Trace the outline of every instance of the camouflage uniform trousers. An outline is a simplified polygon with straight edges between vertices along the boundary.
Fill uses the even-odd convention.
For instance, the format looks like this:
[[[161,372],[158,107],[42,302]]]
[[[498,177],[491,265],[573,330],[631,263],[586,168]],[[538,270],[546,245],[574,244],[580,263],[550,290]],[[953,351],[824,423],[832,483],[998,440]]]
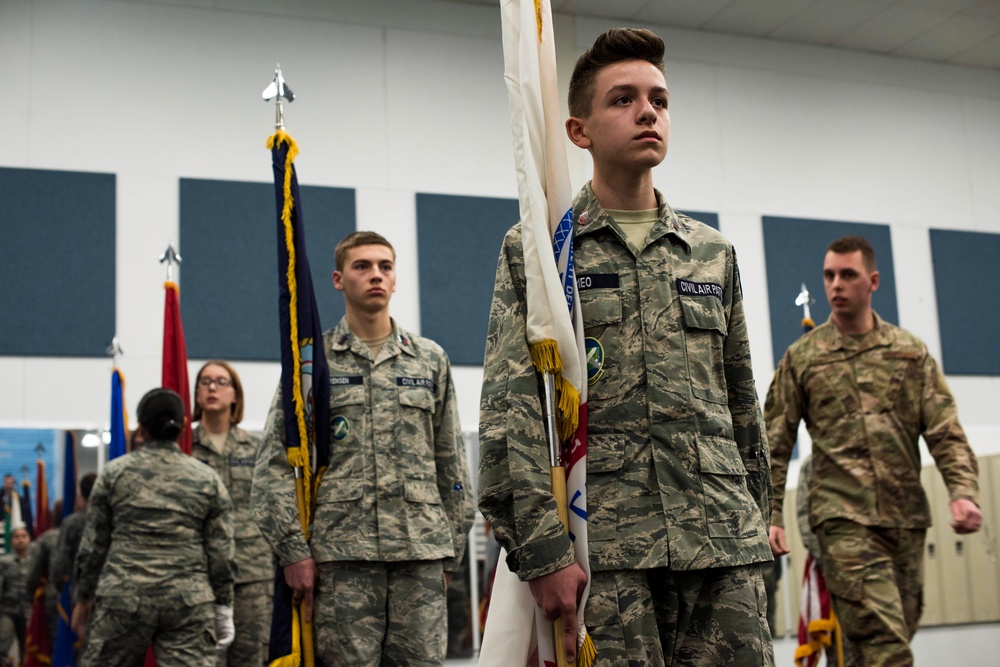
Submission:
[[[922,561],[926,531],[922,529],[897,529],[865,526],[849,520],[831,519],[822,523],[816,530],[822,554],[823,569],[827,587],[833,599],[835,609],[856,665],[902,666],[913,664],[914,660],[909,643],[916,632],[923,605],[922,588]]]
[[[759,563],[745,566],[679,572],[662,569],[594,572],[585,612],[585,623],[597,649],[596,667],[627,666],[634,667],[774,667],[773,646],[766,619],[766,596]]]
[[[226,650],[218,653],[218,667],[264,667],[267,663],[273,601],[274,583],[270,581],[265,581],[236,584],[234,588],[234,610],[235,640]]]
[[[447,636],[447,611],[443,564],[441,560],[392,562],[335,561],[319,564],[319,582],[316,592],[313,623],[318,664],[324,667],[353,667],[376,666],[424,667],[444,665]]]
[[[93,618],[89,628],[87,644],[80,667],[133,667],[143,664],[148,646],[152,643],[158,667],[215,667],[216,660],[215,637],[215,616],[212,602],[187,606],[180,595],[163,595],[138,598],[97,598]]]
[[[4,660],[10,651],[16,640],[18,645],[19,655],[24,656],[24,637],[26,629],[26,621],[22,618],[17,617],[7,614],[0,614],[0,663]]]

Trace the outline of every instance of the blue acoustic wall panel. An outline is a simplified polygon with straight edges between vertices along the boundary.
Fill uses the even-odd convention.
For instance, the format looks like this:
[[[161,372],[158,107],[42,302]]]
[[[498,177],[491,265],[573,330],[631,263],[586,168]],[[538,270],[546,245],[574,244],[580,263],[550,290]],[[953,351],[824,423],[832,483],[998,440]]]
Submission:
[[[0,286],[0,313],[4,322],[0,329],[0,355],[102,357],[115,334],[115,275],[116,257],[115,236],[116,214],[115,202],[116,180],[113,174],[5,168],[0,168]]]
[[[717,213],[713,213],[693,211],[678,211],[689,217],[704,223],[717,230],[719,230],[719,218]]]
[[[189,357],[197,359],[279,360],[277,246],[278,232],[274,184],[192,179],[180,179],[181,308]],[[344,312],[342,295],[332,287],[333,251],[337,242],[356,227],[355,190],[329,187],[301,186],[301,205],[311,272],[323,329],[334,328]]]
[[[996,342],[997,332],[1000,328],[1000,292],[995,288],[1000,282],[1000,234],[932,229],[930,235],[937,304],[942,350],[942,365],[945,373],[955,375],[1000,375],[1000,347]]]
[[[841,237],[852,235],[865,236],[873,247],[880,276],[880,286],[873,296],[873,306],[879,316],[894,324],[899,324],[890,231],[889,225],[801,219],[765,216],[762,220],[765,245],[765,253],[773,352],[775,364],[779,362],[787,348],[802,332],[803,308],[794,304],[804,282],[815,302],[811,307],[812,318],[819,326],[829,317],[830,309],[826,299],[823,278],[823,264],[827,248],[831,242]]]
[[[505,233],[519,218],[519,207],[516,199],[489,198],[418,193],[416,199],[421,320],[421,333],[443,346],[452,362],[459,365],[482,365],[497,262]]]

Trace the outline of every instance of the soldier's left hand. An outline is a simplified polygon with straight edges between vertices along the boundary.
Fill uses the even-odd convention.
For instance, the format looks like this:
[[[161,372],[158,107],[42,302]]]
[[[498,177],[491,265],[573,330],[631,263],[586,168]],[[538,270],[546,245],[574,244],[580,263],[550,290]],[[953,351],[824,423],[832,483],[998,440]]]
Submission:
[[[88,631],[93,609],[93,601],[88,602],[81,602],[74,605],[71,618],[71,628],[81,640],[85,639]]]
[[[950,507],[953,521],[951,525],[954,531],[959,534],[964,534],[973,533],[979,530],[982,524],[982,517],[980,509],[971,500],[960,498],[951,502]]]

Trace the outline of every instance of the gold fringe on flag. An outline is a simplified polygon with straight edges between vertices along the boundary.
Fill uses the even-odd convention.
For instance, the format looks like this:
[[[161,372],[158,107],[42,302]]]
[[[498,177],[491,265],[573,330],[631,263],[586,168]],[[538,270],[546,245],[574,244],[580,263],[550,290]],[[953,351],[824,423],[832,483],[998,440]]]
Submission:
[[[551,373],[555,375],[556,383],[559,393],[557,406],[560,414],[558,433],[561,442],[565,442],[571,439],[576,432],[579,422],[580,393],[567,379],[562,377],[563,366],[556,340],[546,339],[529,345],[529,349],[532,360],[537,372],[542,374]]]
[[[311,480],[310,459],[308,449],[308,435],[305,420],[305,409],[302,395],[301,376],[301,355],[298,328],[296,261],[292,215],[294,204],[291,187],[292,181],[292,165],[299,151],[297,144],[292,137],[282,130],[277,130],[266,142],[266,148],[271,149],[284,143],[288,145],[284,169],[282,221],[284,226],[286,249],[289,258],[286,276],[290,297],[289,301],[291,350],[293,359],[293,394],[299,438],[299,448],[288,451],[289,465],[303,470],[303,493],[301,497],[305,507],[300,507],[300,517],[308,516],[303,510],[311,506]],[[308,537],[308,528],[304,525],[304,532]]]

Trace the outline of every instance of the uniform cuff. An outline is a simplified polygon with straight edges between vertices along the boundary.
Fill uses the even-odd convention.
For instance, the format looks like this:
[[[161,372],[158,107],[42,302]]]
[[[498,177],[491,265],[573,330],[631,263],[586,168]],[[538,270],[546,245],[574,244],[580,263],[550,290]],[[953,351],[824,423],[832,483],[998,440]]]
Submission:
[[[277,545],[275,549],[279,564],[283,567],[313,557],[308,544],[300,533],[288,536]]]
[[[521,581],[528,581],[562,569],[576,562],[570,539],[566,533],[562,533],[539,539],[518,547],[509,552],[506,559],[509,569],[518,576]]]

